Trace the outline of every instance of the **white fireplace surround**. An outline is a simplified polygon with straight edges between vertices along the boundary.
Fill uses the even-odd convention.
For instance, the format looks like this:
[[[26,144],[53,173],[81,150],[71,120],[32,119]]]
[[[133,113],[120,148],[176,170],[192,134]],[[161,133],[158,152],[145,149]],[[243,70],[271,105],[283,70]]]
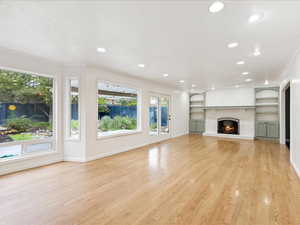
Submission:
[[[255,118],[255,110],[253,109],[219,109],[213,110],[215,109],[206,110],[205,128],[205,132],[202,135],[209,136],[226,137],[231,138],[252,139],[254,139],[255,133],[255,122],[254,124]],[[234,118],[239,119],[240,123],[239,124],[239,135],[225,134],[219,134],[218,131],[218,119],[222,117],[230,117]]]
[[[232,138],[249,139],[254,139],[255,135],[255,108],[244,108],[243,106],[254,106],[254,88],[241,88],[239,89],[227,89],[214,91],[210,91],[206,93],[206,106],[233,106],[235,107],[222,108],[218,108],[206,109],[205,118],[205,131],[202,135],[208,136],[212,136]],[[235,118],[239,120],[239,135],[234,134],[218,134],[218,119],[226,117],[231,118]],[[241,108],[238,107],[241,106]]]

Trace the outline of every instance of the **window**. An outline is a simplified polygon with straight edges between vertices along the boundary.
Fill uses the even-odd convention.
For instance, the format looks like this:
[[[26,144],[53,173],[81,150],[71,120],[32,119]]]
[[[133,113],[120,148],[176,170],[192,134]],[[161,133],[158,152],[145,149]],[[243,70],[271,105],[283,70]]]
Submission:
[[[138,108],[138,93],[136,89],[131,88],[124,86],[114,84],[105,82],[98,82],[98,136],[110,135],[111,134],[125,133],[137,130],[138,128],[138,115],[139,111]]]
[[[79,81],[76,79],[70,79],[69,81],[68,79],[69,91],[69,100],[68,98],[69,106],[68,104],[69,109],[67,110],[69,115],[67,120],[68,122],[67,128],[68,136],[69,137],[73,139],[79,139],[79,125],[80,127],[79,120]]]
[[[26,149],[29,151],[34,148],[37,152],[40,146],[36,143],[47,142],[53,135],[53,78],[20,72],[11,71],[0,69],[0,159],[19,156],[26,153]],[[51,143],[43,146],[40,151],[51,148]],[[35,142],[35,146],[30,146]]]

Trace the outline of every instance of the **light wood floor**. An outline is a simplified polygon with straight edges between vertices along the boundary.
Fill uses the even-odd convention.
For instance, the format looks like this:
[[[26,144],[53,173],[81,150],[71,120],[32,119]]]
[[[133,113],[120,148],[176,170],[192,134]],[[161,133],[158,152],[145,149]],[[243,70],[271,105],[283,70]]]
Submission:
[[[104,225],[200,225],[300,225],[300,181],[290,165],[287,148],[273,142],[261,141],[223,140],[217,138],[189,135],[114,156],[86,163],[61,163],[0,177],[0,225]]]

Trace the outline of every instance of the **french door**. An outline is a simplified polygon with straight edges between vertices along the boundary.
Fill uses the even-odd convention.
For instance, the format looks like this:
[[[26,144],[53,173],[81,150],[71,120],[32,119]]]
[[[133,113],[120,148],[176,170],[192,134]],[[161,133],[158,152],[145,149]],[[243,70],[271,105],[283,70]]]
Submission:
[[[149,116],[149,134],[153,137],[153,141],[160,139],[165,139],[170,137],[170,118],[171,120],[170,111],[170,96],[158,94],[152,94],[150,95]]]

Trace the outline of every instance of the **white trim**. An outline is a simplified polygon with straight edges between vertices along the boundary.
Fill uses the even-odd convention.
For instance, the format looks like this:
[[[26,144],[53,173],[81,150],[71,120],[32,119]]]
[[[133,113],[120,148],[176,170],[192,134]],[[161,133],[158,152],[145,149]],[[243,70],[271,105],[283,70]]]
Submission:
[[[157,143],[171,139],[172,138],[168,138],[163,140],[159,140],[155,142],[151,142],[139,145],[123,150],[113,151],[109,152],[101,153],[98,154],[93,156],[87,157],[86,161],[90,161],[95,160],[97,159],[106,157],[121,153],[129,151],[132,151],[145,146]],[[186,135],[187,133],[186,134],[175,136],[177,137]]]
[[[72,157],[64,156],[63,161],[70,162],[86,162],[86,159],[84,158],[78,157],[74,157],[70,156]]]
[[[45,77],[50,78],[55,78],[55,76],[53,75],[44,74],[31,71],[24,70],[12,68],[13,67],[6,67],[0,66],[0,69],[3,70],[12,71],[14,72],[25,73],[29,75],[33,75]]]
[[[122,136],[125,136],[135,134],[142,133],[142,131],[140,130],[119,130],[115,131],[110,131],[101,133],[100,136],[97,132],[97,140],[101,140],[111,138]]]
[[[101,158],[102,158],[114,155],[125,152],[130,151],[137,150],[135,149],[140,148],[148,145],[151,143],[144,143],[146,144],[139,145],[129,148],[127,148],[123,150],[113,151],[101,153],[86,158],[86,162],[94,160]]]
[[[0,160],[0,164],[1,166],[4,165],[13,163],[26,160],[31,159],[42,156],[50,155],[54,154],[58,154],[58,152],[50,149],[51,150],[43,151],[39,152],[31,153],[24,154],[18,157],[10,158],[5,158]]]
[[[25,170],[47,165],[63,161],[63,158],[60,152],[53,152],[51,153],[37,154],[33,155],[30,157],[19,159],[18,162],[14,161],[7,162],[7,164],[11,164],[9,166],[0,164],[0,175],[2,175]]]
[[[58,146],[57,141],[58,137],[57,135],[58,125],[57,121],[58,111],[59,107],[57,107],[58,101],[59,103],[58,94],[58,86],[57,77],[53,75],[48,75],[34,72],[16,69],[8,67],[4,67],[0,66],[0,69],[3,70],[12,71],[10,72],[24,73],[29,75],[44,77],[52,79],[52,132],[52,136],[50,137],[38,139],[29,140],[25,141],[16,141],[0,143],[0,147],[2,146],[21,145],[21,156],[17,158],[26,158],[29,156],[24,153],[24,149],[25,149],[27,145],[35,144],[36,143],[51,142],[52,148],[52,152],[57,152]],[[9,161],[14,161],[17,159],[12,157]],[[0,166],[3,162],[2,159],[1,161],[0,159]],[[34,153],[38,155],[40,153]]]
[[[218,137],[224,138],[239,139],[254,140],[254,136],[245,136],[239,135],[223,134],[218,134],[205,132],[204,131],[203,136],[207,136]]]
[[[290,161],[292,166],[299,178],[300,178],[300,170],[293,161],[291,157]]]
[[[65,101],[64,107],[65,109],[65,121],[64,128],[65,126],[64,133],[64,137],[65,141],[76,141],[80,142],[81,140],[81,112],[80,108],[81,102],[80,104],[81,98],[81,86],[80,77],[78,76],[66,76],[65,79],[64,84],[65,84],[64,88],[65,92],[64,91]],[[71,100],[71,85],[70,85],[72,80],[77,80],[78,82],[78,119],[79,125],[78,130],[79,134],[78,137],[73,137],[70,135],[71,131],[71,112],[70,108]]]
[[[106,138],[110,137],[109,136],[113,137],[127,135],[134,133],[138,133],[143,131],[142,126],[142,89],[139,88],[135,86],[133,86],[129,84],[116,82],[108,80],[97,79],[96,84],[96,124],[97,122],[96,131],[96,139],[99,140]],[[115,85],[124,86],[129,88],[134,89],[137,91],[137,128],[132,132],[128,131],[127,133],[122,133],[121,129],[120,132],[119,134],[105,135],[99,137],[98,132],[98,121],[99,123],[98,114],[98,94],[99,90],[98,87],[98,83],[109,83]]]
[[[285,113],[286,115],[285,108],[285,103],[286,105],[285,98],[285,92],[288,87],[290,87],[290,80],[287,80],[289,81],[283,83],[280,87],[281,87],[280,94],[280,110],[279,108],[280,116],[280,144],[286,144],[286,132],[285,127],[286,129]],[[291,116],[291,107],[290,109],[290,118]],[[291,131],[291,125],[290,127],[290,133]],[[293,120],[290,120],[290,124],[291,122]],[[290,103],[290,107],[292,106]]]

